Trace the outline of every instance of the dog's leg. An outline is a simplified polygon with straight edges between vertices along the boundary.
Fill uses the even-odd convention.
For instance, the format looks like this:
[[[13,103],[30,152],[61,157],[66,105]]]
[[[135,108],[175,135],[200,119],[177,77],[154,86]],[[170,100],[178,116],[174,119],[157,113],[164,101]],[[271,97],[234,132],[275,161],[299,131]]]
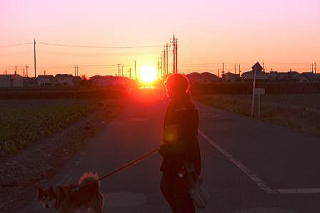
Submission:
[[[102,209],[101,206],[98,206],[93,209],[95,213],[102,213]]]
[[[102,213],[103,205],[104,204],[103,201],[103,196],[100,195],[102,194],[99,194],[96,201],[95,202],[93,208],[92,208],[95,213]]]
[[[69,208],[62,208],[61,211],[61,213],[74,213],[74,210]]]

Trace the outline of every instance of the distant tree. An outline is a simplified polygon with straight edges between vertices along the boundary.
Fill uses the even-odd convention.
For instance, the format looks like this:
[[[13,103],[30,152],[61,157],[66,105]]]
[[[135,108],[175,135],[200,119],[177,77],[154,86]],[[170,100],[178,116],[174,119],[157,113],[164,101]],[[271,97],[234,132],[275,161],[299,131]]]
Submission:
[[[87,81],[88,79],[88,77],[84,74],[82,75],[81,76],[81,80],[83,81]]]
[[[89,78],[88,78],[85,74],[81,75],[80,79],[81,77],[80,85],[83,86],[89,86]]]

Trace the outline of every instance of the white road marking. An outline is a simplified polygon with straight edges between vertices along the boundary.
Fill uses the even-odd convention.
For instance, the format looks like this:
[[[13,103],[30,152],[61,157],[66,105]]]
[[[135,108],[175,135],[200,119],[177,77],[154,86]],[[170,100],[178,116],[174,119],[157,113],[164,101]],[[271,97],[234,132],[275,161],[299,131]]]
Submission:
[[[199,129],[199,134],[205,139],[206,139],[209,144],[210,144],[221,153],[232,163],[236,166],[244,173],[253,181],[254,181],[257,186],[266,193],[269,194],[276,194],[280,193],[278,191],[271,188],[261,179],[252,171],[249,169],[242,163],[238,160],[236,159],[230,154],[222,148],[204,133],[200,130]]]
[[[278,193],[283,194],[313,194],[320,193],[320,188],[294,188],[292,189],[277,189]]]
[[[234,212],[237,213],[296,213],[296,211],[290,209],[276,208],[253,208],[249,209],[244,209]]]

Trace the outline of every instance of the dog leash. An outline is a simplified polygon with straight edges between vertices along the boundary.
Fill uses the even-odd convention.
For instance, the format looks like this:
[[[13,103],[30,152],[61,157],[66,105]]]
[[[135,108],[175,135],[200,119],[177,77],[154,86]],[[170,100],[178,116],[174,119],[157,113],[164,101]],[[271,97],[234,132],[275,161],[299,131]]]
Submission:
[[[100,181],[113,175],[124,170],[133,166],[141,162],[147,158],[150,157],[155,154],[159,151],[159,148],[156,148],[148,152],[136,159],[130,161],[126,163],[120,167],[116,169],[115,169],[107,174],[97,179],[99,181]],[[92,184],[92,182],[89,182],[82,185],[81,186],[82,187]],[[72,188],[79,188],[80,186],[79,184],[75,185],[72,185]]]
[[[100,181],[117,173],[121,171],[131,167],[141,162],[147,158],[150,157],[159,151],[159,148],[156,148],[146,153],[140,157],[134,160],[132,160],[126,163],[120,167],[99,178],[98,181]]]

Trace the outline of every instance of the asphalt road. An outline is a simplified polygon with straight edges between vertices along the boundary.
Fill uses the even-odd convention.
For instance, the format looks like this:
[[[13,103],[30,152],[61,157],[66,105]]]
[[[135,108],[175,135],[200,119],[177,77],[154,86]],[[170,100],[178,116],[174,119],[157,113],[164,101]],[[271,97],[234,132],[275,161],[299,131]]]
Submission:
[[[287,213],[298,212],[303,213],[320,212],[320,154],[320,139],[302,134],[280,127],[261,122],[256,120],[214,109],[197,103],[200,113],[200,141],[203,164],[203,175],[207,190],[212,195],[207,209],[198,212],[239,213]],[[65,166],[60,171],[52,180],[50,185],[76,183],[83,172],[92,171],[102,175],[154,148],[160,144],[165,103],[160,101],[148,102],[140,102],[136,100],[129,103],[123,110],[121,114],[87,142],[87,147]],[[113,213],[165,213],[170,211],[160,192],[159,185],[161,174],[159,170],[161,156],[155,155],[142,163],[102,181],[102,190],[105,196],[105,205],[104,212]],[[55,212],[44,208],[35,200],[19,212],[28,213],[43,212]]]

